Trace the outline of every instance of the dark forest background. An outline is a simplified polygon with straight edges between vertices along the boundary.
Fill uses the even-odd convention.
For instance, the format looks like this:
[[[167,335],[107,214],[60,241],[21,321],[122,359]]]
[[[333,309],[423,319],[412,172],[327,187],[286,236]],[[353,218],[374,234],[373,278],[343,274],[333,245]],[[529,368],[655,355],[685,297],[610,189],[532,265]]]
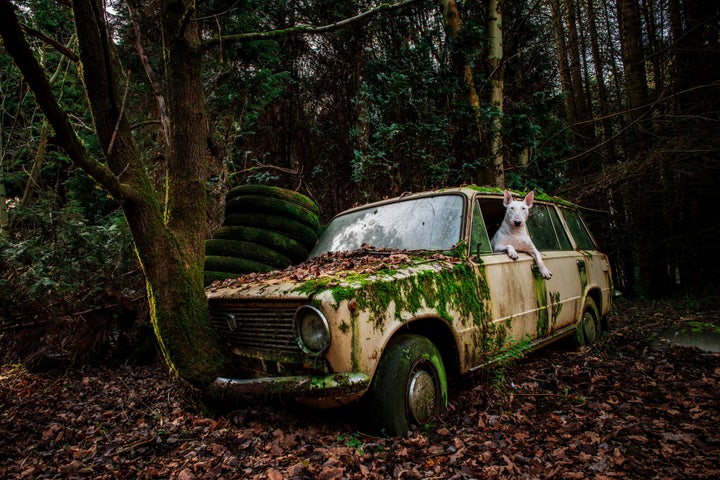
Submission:
[[[324,220],[353,205],[410,192],[469,183],[498,185],[522,192],[532,189],[565,198],[581,206],[601,244],[613,261],[616,287],[626,295],[653,298],[679,294],[697,298],[716,294],[720,269],[720,201],[720,3],[715,0],[573,0],[419,1],[336,28],[298,34],[298,25],[328,26],[380,6],[375,0],[248,1],[199,1],[195,18],[209,42],[203,61],[203,82],[208,112],[212,163],[206,183],[209,201],[207,237],[221,223],[224,193],[233,186],[254,182],[299,190],[319,203]],[[67,337],[67,351],[91,352],[98,346],[139,339],[122,332],[147,327],[145,286],[125,219],[117,203],[64,155],[22,76],[0,46],[0,314],[3,336],[30,324],[84,333]],[[166,138],[162,121],[162,40],[158,26],[158,4],[152,0],[107,1],[105,15],[124,76],[123,109],[132,122],[146,165],[159,185],[164,181]],[[13,2],[57,95],[89,149],[101,154],[82,86],[70,1],[18,0]],[[246,36],[225,42],[221,36],[240,33]],[[294,31],[274,37],[253,32],[281,32]]]

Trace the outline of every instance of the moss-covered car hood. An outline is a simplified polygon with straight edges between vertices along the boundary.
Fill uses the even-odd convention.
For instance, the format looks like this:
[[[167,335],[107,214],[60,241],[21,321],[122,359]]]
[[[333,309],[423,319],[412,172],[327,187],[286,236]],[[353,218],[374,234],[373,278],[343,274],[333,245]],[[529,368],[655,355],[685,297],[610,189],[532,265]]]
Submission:
[[[357,290],[367,290],[368,285],[381,283],[385,285],[407,283],[407,278],[442,276],[442,272],[448,272],[462,267],[463,261],[458,258],[438,253],[418,252],[399,252],[361,250],[357,251],[329,254],[311,259],[303,263],[283,270],[266,273],[247,274],[234,279],[213,283],[206,289],[208,300],[251,299],[304,299],[311,298],[322,292],[329,291],[337,303],[355,297]],[[396,299],[400,292],[387,291],[385,295],[393,298],[377,299],[381,304]]]

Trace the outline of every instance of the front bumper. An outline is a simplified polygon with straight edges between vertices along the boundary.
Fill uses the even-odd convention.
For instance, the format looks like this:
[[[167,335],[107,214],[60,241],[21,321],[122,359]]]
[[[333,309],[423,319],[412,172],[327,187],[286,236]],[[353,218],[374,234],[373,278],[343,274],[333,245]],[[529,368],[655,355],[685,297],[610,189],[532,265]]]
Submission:
[[[366,374],[359,372],[352,372],[313,376],[265,377],[261,378],[237,379],[219,377],[211,384],[210,388],[213,393],[220,396],[253,396],[274,395],[306,399],[313,398],[319,398],[353,396],[364,391],[369,387],[370,379]]]

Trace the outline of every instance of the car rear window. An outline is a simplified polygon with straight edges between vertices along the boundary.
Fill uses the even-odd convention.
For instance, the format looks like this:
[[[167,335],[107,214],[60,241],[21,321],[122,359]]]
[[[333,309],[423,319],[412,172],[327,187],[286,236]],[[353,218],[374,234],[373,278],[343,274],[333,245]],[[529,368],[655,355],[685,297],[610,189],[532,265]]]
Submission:
[[[574,239],[579,250],[596,250],[597,247],[592,237],[586,227],[578,211],[565,208],[562,211],[563,216]]]
[[[556,209],[552,205],[535,204],[531,210],[529,218],[527,222],[528,231],[537,249],[541,251],[546,250],[573,250],[572,245],[566,234]]]

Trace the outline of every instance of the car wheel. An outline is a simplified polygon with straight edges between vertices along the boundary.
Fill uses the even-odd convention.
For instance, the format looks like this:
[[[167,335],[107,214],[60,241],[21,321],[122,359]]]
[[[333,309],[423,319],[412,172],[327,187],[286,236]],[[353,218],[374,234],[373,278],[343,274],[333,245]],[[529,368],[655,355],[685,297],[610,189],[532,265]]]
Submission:
[[[424,425],[447,408],[447,388],[446,373],[441,355],[432,342],[424,337],[416,335],[402,335],[391,340],[382,356],[365,401],[368,422],[374,432],[389,435],[404,435],[411,425]]]
[[[601,330],[599,312],[597,307],[593,299],[588,297],[585,302],[581,319],[577,328],[575,338],[577,346],[592,345],[599,338]]]

